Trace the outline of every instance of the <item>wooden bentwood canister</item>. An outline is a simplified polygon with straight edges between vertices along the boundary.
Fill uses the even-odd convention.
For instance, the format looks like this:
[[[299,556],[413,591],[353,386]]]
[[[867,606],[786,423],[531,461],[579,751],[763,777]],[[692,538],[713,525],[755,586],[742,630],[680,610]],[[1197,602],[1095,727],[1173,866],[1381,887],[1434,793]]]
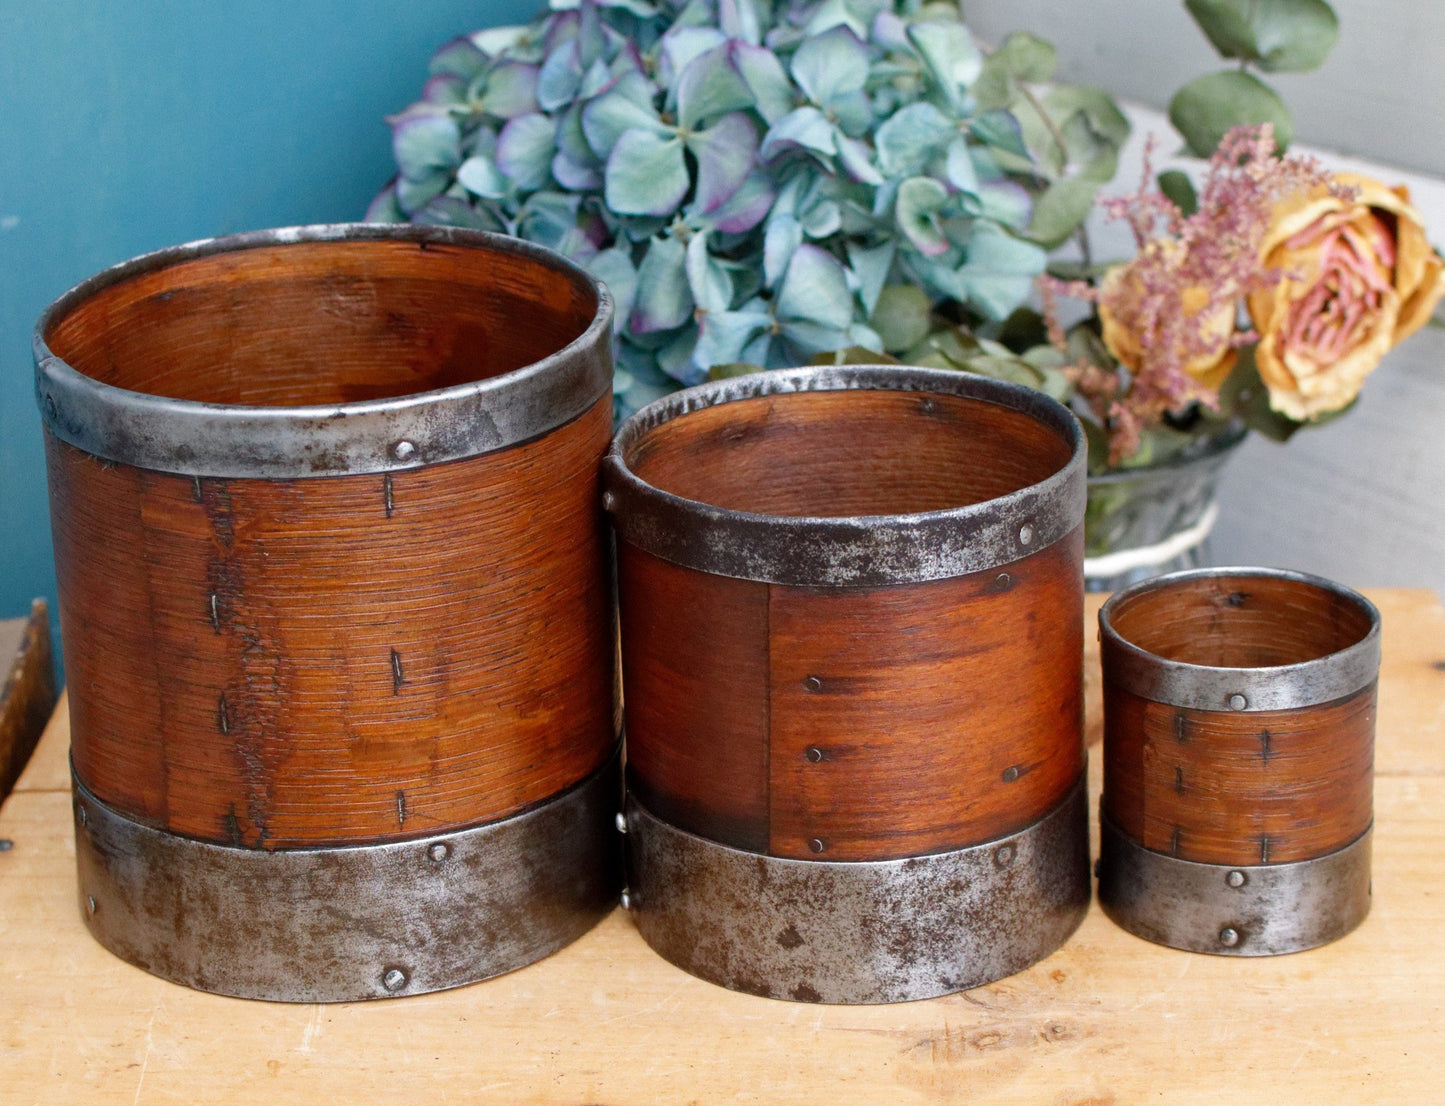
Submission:
[[[1085,445],[1077,423],[1062,406],[1029,389],[966,374],[895,367],[818,367],[730,379],[665,397],[624,422],[603,467],[606,502],[617,530],[628,758],[628,901],[644,938],[666,958],[698,976],[744,992],[806,1001],[864,1003],[922,998],[978,985],[1021,969],[1055,950],[1082,919],[1089,897],[1082,719],[1082,533]]]
[[[37,324],[37,389],[44,420],[71,720],[80,906],[93,935],[116,954],[168,979],[227,995],[301,1001],[349,1000],[433,991],[531,963],[581,934],[615,903],[621,864],[607,844],[620,796],[612,612],[597,467],[611,434],[610,298],[586,273],[547,251],[505,238],[447,228],[342,226],[270,231],[178,247],[107,270],[61,297]]]
[[[1155,942],[1192,951],[1251,957],[1296,951],[1323,944],[1353,930],[1369,912],[1373,747],[1380,640],[1379,611],[1358,593],[1323,578],[1272,569],[1224,568],[1176,573],[1131,587],[1108,600],[1100,614],[1105,721],[1099,898],[1104,910],[1125,929]]]

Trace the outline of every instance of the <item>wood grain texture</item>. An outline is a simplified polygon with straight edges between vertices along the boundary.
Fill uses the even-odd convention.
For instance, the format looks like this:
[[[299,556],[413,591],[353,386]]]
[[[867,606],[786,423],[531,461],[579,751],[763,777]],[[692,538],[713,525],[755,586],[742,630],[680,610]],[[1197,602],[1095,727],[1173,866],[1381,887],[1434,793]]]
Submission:
[[[585,415],[531,443],[473,458],[398,473],[288,481],[194,479],[104,463],[54,439],[47,442],[63,633],[70,684],[76,772],[99,797],[132,817],[196,838],[272,848],[422,835],[505,816],[542,801],[596,769],[610,750],[614,736],[613,640],[596,464],[610,436],[611,398],[605,395]]]
[[[1105,808],[1117,824],[1144,847],[1191,861],[1247,865],[1312,859],[1346,846],[1371,824],[1376,690],[1374,685],[1340,701],[1292,711],[1218,712],[1187,709],[1152,702],[1106,684],[1104,711]]]
[[[896,514],[940,510],[985,501],[1039,482],[1064,467],[1071,455],[1067,444],[1054,432],[1021,412],[986,401],[934,393],[871,391],[791,393],[736,401],[692,412],[651,429],[628,456],[628,465],[641,480],[677,495],[727,509],[788,516],[834,516]]]
[[[652,811],[684,829],[746,850],[767,851],[768,831],[768,585],[706,574],[671,564],[619,540],[618,563],[622,656],[625,689],[629,785]]]
[[[770,720],[769,851],[772,855],[835,860],[871,860],[961,848],[1023,829],[1060,802],[1082,772],[1082,527],[1063,540],[1003,569],[914,585],[866,589],[769,588]]]
[[[133,277],[93,295],[49,326],[45,338],[53,353],[84,374],[107,384],[155,395],[216,403],[266,405],[325,405],[407,395],[499,375],[550,355],[584,333],[597,308],[585,285],[528,257],[493,251],[437,243],[337,241],[263,247],[214,254]]]
[[[1180,580],[1167,587],[1139,592],[1110,610],[1111,625],[1123,640],[1167,660],[1214,667],[1264,667],[1297,664],[1338,652],[1363,640],[1373,625],[1369,612],[1347,596],[1299,580],[1246,574]]]
[[[34,600],[29,617],[3,624],[14,633],[0,634],[5,643],[0,649],[0,802],[11,791],[37,744],[56,702],[56,688],[51,648],[48,609],[43,600]]]
[[[1273,1106],[1280,1101],[1415,1106],[1439,1099],[1438,1026],[1445,1017],[1445,946],[1438,940],[1445,887],[1445,716],[1445,611],[1428,591],[1370,592],[1384,613],[1372,912],[1358,931],[1335,944],[1292,956],[1256,960],[1190,955],[1128,936],[1093,906],[1079,931],[1054,956],[1013,977],[956,996],[882,1007],[818,1007],[766,1000],[727,991],[687,976],[650,952],[622,910],[557,955],[516,973],[454,992],[332,1007],[245,1003],[177,988],[118,961],[87,936],[76,909],[68,794],[46,790],[63,779],[66,729],[53,725],[0,819],[0,835],[16,843],[0,860],[0,1053],[5,1062],[0,1101],[47,1106],[85,1101],[223,1103],[264,1096],[279,1106],[338,1100],[467,1102],[575,1106],[579,1103],[781,1101],[829,1106],[1045,1104],[1063,1106],[1165,1102],[1187,1106]],[[1096,746],[1089,771],[1096,797],[1101,765]],[[1087,713],[1095,719],[1101,704],[1092,684]]]
[[[873,860],[951,850],[1014,832],[1036,820],[1065,796],[1082,769],[1082,527],[1048,547],[1011,564],[953,579],[877,587],[802,587],[741,581],[665,563],[624,542],[618,545],[630,764],[642,802],[670,822],[739,848],[802,859]],[[1066,466],[1071,450],[1060,434],[1024,413],[987,401],[935,393],[856,390],[785,393],[700,408],[650,428],[630,445],[625,463],[640,480],[675,495],[725,509],[782,516],[867,516],[932,511],[985,501],[1035,484]]]

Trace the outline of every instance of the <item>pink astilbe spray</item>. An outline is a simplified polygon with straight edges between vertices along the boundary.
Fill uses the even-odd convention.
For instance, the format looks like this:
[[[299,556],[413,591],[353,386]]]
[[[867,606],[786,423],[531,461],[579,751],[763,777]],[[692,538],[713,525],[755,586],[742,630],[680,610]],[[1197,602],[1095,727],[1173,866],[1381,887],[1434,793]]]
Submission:
[[[1056,346],[1062,336],[1053,311],[1054,297],[1064,295],[1092,302],[1126,340],[1111,345],[1111,352],[1125,362],[1116,374],[1091,365],[1074,365],[1069,371],[1076,389],[1110,433],[1110,464],[1116,464],[1138,451],[1143,431],[1195,402],[1217,411],[1218,393],[1188,370],[1200,366],[1216,366],[1234,348],[1257,339],[1254,332],[1236,327],[1237,306],[1242,296],[1279,280],[1283,274],[1260,265],[1260,247],[1276,203],[1295,191],[1329,185],[1329,178],[1314,159],[1296,155],[1276,157],[1272,126],[1232,128],[1212,155],[1194,214],[1186,217],[1152,182],[1153,139],[1146,145],[1142,185],[1136,193],[1100,201],[1108,218],[1128,222],[1137,244],[1136,258],[1110,272],[1101,285],[1042,278],[1045,311]]]

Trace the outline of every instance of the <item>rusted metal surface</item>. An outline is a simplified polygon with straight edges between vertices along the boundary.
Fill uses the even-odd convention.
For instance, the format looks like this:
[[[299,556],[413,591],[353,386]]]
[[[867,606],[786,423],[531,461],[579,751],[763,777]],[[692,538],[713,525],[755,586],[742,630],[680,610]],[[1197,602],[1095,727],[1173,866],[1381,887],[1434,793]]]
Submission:
[[[1183,860],[1144,848],[1121,831],[1105,813],[1101,813],[1101,855],[1099,865],[1099,900],[1106,913],[1124,929],[1153,942],[1188,951],[1235,956],[1266,956],[1306,950],[1335,940],[1354,930],[1367,916],[1371,898],[1371,836],[1368,830],[1347,847],[1314,859],[1283,864],[1247,865],[1206,864]]]
[[[655,817],[630,794],[626,807],[629,907],[645,940],[666,959],[697,976],[733,989],[768,997],[826,1003],[883,1003],[926,998],[985,984],[1028,967],[1057,949],[1081,922],[1089,901],[1086,799],[1082,777],[1056,809],[1020,832],[956,851],[884,861],[838,862],[782,859],[736,849],[684,832]]]
[[[622,863],[614,823],[621,796],[620,747],[602,768],[575,787],[518,816],[444,835],[370,846],[268,851],[227,847],[168,834],[124,817],[74,783],[80,913],[96,939],[117,956],[171,981],[222,995],[293,1002],[351,1001],[428,992],[477,981],[522,967],[571,942],[617,905]]]
[[[1076,527],[1085,505],[1086,443],[1078,423],[1062,406],[1032,389],[967,373],[892,366],[823,366],[750,375],[701,385],[664,397],[636,413],[622,425],[604,463],[605,502],[621,539],[672,563],[740,579],[801,586],[864,587],[950,578],[1011,563],[1062,538]],[[629,468],[628,456],[648,431],[688,413],[739,400],[801,392],[850,390],[894,391],[967,397],[1022,411],[1055,431],[1072,451],[1067,465],[1048,478],[1012,493],[970,505],[923,513],[853,517],[798,517],[731,510],[679,497],[639,479]]]
[[[553,252],[510,237],[451,227],[339,224],[269,230],[195,242],[141,256],[101,272],[66,292],[39,318],[34,339],[37,399],[45,426],[54,436],[98,457],[155,471],[200,476],[275,479],[400,471],[473,456],[532,439],[577,418],[610,389],[613,300],[587,273]],[[125,281],[186,262],[240,251],[300,243],[397,241],[470,247],[529,258],[597,290],[597,311],[586,331],[563,349],[514,371],[428,392],[370,401],[279,407],[195,402],[113,387],[77,371],[50,350],[45,337],[53,325],[80,304]]]
[[[1341,699],[1371,684],[1377,677],[1380,659],[1380,616],[1373,604],[1353,590],[1322,577],[1280,569],[1226,567],[1186,571],[1155,578],[1119,592],[1106,603],[1100,613],[1101,660],[1105,682],[1152,701],[1201,710],[1255,712],[1304,708]],[[1121,636],[1114,623],[1114,613],[1134,599],[1195,582],[1234,582],[1247,591],[1250,580],[1294,583],[1326,594],[1333,600],[1358,612],[1369,624],[1368,632],[1350,646],[1300,663],[1244,667],[1193,664],[1156,655]],[[1291,615],[1286,608],[1269,613],[1283,625]]]

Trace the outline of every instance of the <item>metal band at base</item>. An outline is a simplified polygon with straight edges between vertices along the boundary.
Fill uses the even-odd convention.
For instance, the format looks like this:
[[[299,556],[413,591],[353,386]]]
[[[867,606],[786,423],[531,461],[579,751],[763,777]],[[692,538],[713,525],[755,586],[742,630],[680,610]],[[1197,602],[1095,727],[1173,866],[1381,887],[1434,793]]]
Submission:
[[[1100,904],[1112,920],[1131,933],[1157,943],[1188,951],[1237,956],[1266,956],[1306,950],[1335,940],[1355,929],[1368,913],[1371,897],[1371,830],[1343,848],[1316,859],[1290,863],[1246,866],[1191,862],[1158,853],[1135,842],[1101,812]]]
[[[93,936],[118,957],[166,979],[205,991],[238,997],[301,1002],[350,1001],[430,992],[484,979],[533,963],[579,937],[616,906],[621,872],[614,822],[621,792],[620,747],[601,768],[573,788],[520,815],[453,833],[380,845],[270,851],[233,848],[172,835],[125,818],[74,781],[80,910]]]
[[[988,983],[1028,967],[1057,949],[1081,922],[1089,903],[1087,811],[1082,778],[1068,796],[1040,820],[1018,833],[956,851],[877,862],[821,862],[778,858],[734,849],[686,832],[656,818],[630,794],[626,805],[629,905],[642,936],[660,955],[692,974],[734,990],[769,997],[828,1003],[880,1003],[928,998]]]

